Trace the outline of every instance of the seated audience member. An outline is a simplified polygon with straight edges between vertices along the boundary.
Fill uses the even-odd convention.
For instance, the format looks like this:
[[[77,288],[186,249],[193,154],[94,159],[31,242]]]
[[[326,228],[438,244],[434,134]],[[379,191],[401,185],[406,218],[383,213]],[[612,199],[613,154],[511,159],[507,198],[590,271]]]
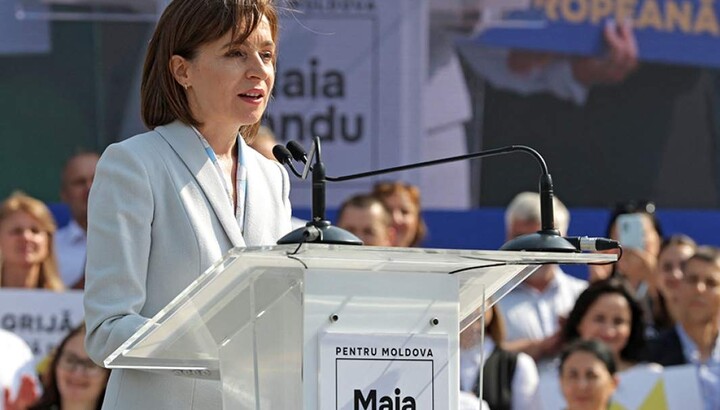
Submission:
[[[621,278],[612,278],[591,284],[578,298],[573,309],[569,315],[563,331],[563,340],[571,342],[577,339],[589,340],[594,339],[600,340],[608,346],[613,354],[617,370],[622,371],[628,369],[641,361],[641,355],[645,345],[645,327],[642,314],[642,309],[634,297],[632,292]]]
[[[562,336],[565,343],[571,343],[577,340],[600,340],[611,350],[620,381],[627,370],[632,368],[638,371],[648,371],[654,373],[661,371],[661,367],[656,365],[636,365],[641,361],[642,351],[645,345],[645,327],[640,306],[625,281],[620,278],[613,278],[593,283],[580,295],[564,326]],[[562,408],[565,404],[558,388],[554,388],[558,379],[556,369],[549,368],[540,376],[540,383],[543,387],[540,393],[540,399],[544,408]],[[620,390],[616,392],[624,399],[636,393]]]
[[[33,354],[30,348],[19,336],[0,328],[0,387],[3,393],[2,397],[4,410],[24,410],[38,398],[38,384],[33,366]]]
[[[11,288],[40,288],[61,291],[64,287],[57,270],[57,265],[53,242],[56,226],[51,212],[43,202],[21,193],[15,193],[0,204],[0,255],[2,255],[0,269],[0,287]]]
[[[556,265],[544,265],[539,268],[515,289],[499,301],[499,306],[507,325],[507,342],[504,347],[508,350],[525,352],[536,360],[539,369],[548,364],[549,359],[557,355],[561,345],[561,323],[573,306],[577,297],[587,286],[586,282],[566,274]],[[541,227],[540,199],[538,194],[533,192],[524,192],[517,195],[510,203],[505,213],[507,240],[522,235],[539,231]],[[567,209],[558,198],[554,198],[554,207],[555,227],[566,236],[570,217]]]
[[[362,240],[364,245],[373,246],[383,246],[387,247],[392,246],[394,235],[390,213],[383,203],[376,197],[370,194],[359,194],[348,199],[343,203],[339,209],[337,219],[337,226],[352,233]]]
[[[531,357],[524,353],[511,353],[502,348],[505,331],[505,323],[496,304],[485,312],[485,344],[481,345],[482,320],[477,320],[461,333],[460,340],[460,376],[461,390],[479,395],[479,371],[483,371],[483,401],[487,403],[490,409],[537,409],[539,404],[537,399],[538,375],[536,366]]]
[[[384,203],[391,213],[393,226],[395,230],[395,239],[392,246],[403,247],[419,247],[427,234],[427,228],[421,214],[421,202],[419,189],[415,186],[398,181],[393,182],[380,182],[376,184],[373,189],[373,194],[377,197]]]
[[[720,403],[720,248],[712,247],[700,247],[683,265],[683,275],[677,290],[677,324],[650,343],[647,360],[666,366],[686,364],[693,364],[697,367],[701,390],[705,404],[705,409],[720,409]]]
[[[110,371],[94,364],[88,356],[84,348],[85,326],[83,325],[71,330],[60,344],[52,360],[47,379],[48,383],[45,387],[43,394],[37,402],[30,406],[28,410],[99,410],[102,406],[106,386]]]
[[[84,272],[86,256],[88,197],[91,186],[94,179],[96,166],[99,159],[99,154],[92,152],[83,152],[70,157],[67,161],[62,173],[60,196],[63,202],[67,204],[70,210],[71,218],[67,225],[57,231],[54,242],[58,264],[58,269],[63,282],[67,288],[83,289],[84,283]]]
[[[686,235],[678,234],[665,239],[661,246],[652,286],[656,289],[655,297],[652,301],[654,324],[655,330],[659,332],[668,330],[674,326],[677,315],[677,291],[683,276],[681,265],[695,253],[697,245],[693,239]]]
[[[608,410],[611,398],[619,383],[616,374],[616,366],[614,360],[614,356],[608,347],[598,340],[578,340],[570,345],[561,353],[559,366],[560,374],[560,382],[562,393],[567,403],[566,410]]]
[[[274,146],[278,144],[277,140],[273,132],[269,127],[263,125],[259,127],[256,135],[253,139],[248,145],[257,151],[265,157],[271,160],[276,161],[276,159],[272,151]]]

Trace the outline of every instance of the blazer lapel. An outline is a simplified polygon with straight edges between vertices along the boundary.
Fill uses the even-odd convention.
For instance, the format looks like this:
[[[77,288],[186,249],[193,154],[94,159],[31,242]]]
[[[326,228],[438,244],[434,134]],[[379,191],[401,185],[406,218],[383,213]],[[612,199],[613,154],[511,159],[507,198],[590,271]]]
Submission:
[[[248,169],[247,190],[247,201],[245,205],[245,224],[244,237],[248,244],[255,245],[266,244],[264,236],[266,230],[262,226],[267,209],[270,205],[269,197],[267,198],[267,186],[258,186],[258,183],[264,180],[257,175],[262,169],[257,162],[257,157],[250,152],[251,148],[241,139],[243,146],[244,158]]]
[[[233,246],[245,246],[245,242],[231,206],[228,199],[227,192],[219,180],[214,166],[204,150],[202,144],[192,128],[178,121],[159,127],[155,129],[172,148],[184,163],[203,191],[214,212],[224,229]]]

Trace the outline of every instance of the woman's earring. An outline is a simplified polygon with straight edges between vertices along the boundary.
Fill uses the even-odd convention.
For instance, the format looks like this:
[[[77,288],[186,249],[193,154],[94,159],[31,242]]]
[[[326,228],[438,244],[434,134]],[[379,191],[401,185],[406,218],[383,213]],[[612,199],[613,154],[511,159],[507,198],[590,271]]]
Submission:
[[[184,89],[186,90],[190,87],[189,86],[188,84],[183,84]]]

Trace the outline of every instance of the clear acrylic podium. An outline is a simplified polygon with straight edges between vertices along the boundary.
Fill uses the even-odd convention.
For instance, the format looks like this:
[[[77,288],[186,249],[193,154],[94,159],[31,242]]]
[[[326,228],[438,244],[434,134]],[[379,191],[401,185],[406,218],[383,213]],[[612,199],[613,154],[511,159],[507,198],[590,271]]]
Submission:
[[[459,377],[458,333],[543,263],[593,263],[615,261],[616,255],[415,249],[305,244],[296,252],[297,245],[234,249],[220,262],[211,267],[104,361],[107,368],[129,368],[168,373],[180,376],[221,380],[224,409],[328,409],[355,408],[337,398],[338,381],[320,373],[334,368],[322,360],[328,353],[326,336],[335,335],[357,340],[431,338],[440,338],[439,346],[446,346],[447,364],[433,369],[433,376],[445,381],[438,384],[438,393],[432,392],[432,409],[457,409]]]

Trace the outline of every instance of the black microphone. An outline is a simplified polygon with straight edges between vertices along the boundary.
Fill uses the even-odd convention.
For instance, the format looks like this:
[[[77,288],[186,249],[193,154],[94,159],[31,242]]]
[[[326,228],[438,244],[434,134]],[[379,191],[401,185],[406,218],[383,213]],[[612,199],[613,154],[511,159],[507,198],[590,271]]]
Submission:
[[[273,152],[275,156],[275,148],[278,148],[278,153],[283,155],[287,152],[288,156],[283,158],[287,160],[288,165],[290,154],[296,160],[307,164],[305,170],[312,171],[312,219],[303,227],[294,230],[278,240],[277,244],[317,243],[355,245],[363,245],[363,241],[353,234],[343,229],[334,226],[325,218],[326,180],[325,168],[321,158],[321,146],[319,137],[315,137],[309,160],[300,143],[291,141],[287,144],[287,148],[280,145],[274,147]],[[298,178],[303,179],[307,175],[293,172]],[[315,162],[313,166],[309,167],[308,161],[313,161],[314,158]],[[287,162],[279,161],[284,164]]]
[[[293,174],[299,178],[301,178],[301,174],[296,170],[291,161],[292,156],[291,152],[284,146],[279,144],[273,147],[272,151],[273,155],[279,163],[289,166],[289,167]]]
[[[580,237],[566,237],[564,238],[579,250],[582,251],[599,251],[617,249],[621,248],[619,242],[611,239],[598,237],[591,237],[584,236]]]
[[[295,160],[301,162],[305,165],[307,162],[307,154],[302,146],[297,141],[291,140],[285,145]]]

